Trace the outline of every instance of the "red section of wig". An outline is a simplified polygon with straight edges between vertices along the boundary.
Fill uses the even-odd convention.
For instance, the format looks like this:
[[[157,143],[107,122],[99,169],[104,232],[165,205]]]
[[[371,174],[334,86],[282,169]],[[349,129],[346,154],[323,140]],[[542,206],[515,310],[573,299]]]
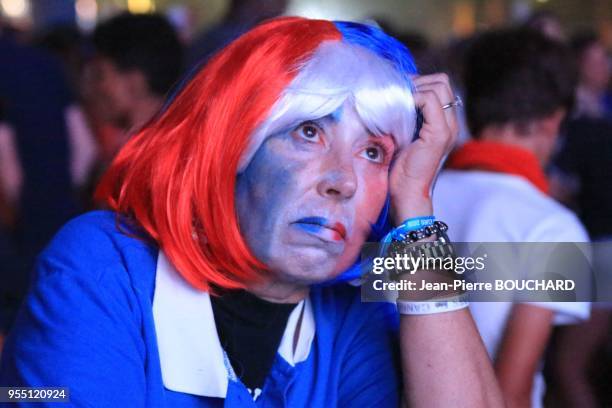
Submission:
[[[297,73],[300,64],[307,60],[323,41],[342,39],[332,22],[291,17],[271,20],[251,30],[220,51],[178,94],[168,108],[130,140],[120,152],[98,186],[95,198],[106,202],[113,210],[133,217],[159,245],[183,277],[194,287],[203,290],[214,288],[243,288],[248,284],[262,279],[266,269],[251,253],[240,232],[235,209],[235,185],[238,162],[248,143],[249,137],[265,119],[273,105]]]

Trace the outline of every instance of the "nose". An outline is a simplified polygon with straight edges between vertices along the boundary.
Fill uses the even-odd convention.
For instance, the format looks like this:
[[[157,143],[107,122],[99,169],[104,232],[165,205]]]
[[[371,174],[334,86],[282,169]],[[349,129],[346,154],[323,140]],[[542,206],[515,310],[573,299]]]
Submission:
[[[322,196],[336,200],[344,200],[349,199],[354,196],[357,188],[357,178],[352,163],[346,163],[340,162],[337,158],[330,160],[331,162],[327,169],[323,172],[322,176],[317,186],[318,193]]]

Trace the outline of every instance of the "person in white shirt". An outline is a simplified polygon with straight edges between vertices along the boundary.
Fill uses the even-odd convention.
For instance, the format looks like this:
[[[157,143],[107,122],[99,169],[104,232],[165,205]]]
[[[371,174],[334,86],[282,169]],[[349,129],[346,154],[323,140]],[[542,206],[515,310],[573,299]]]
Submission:
[[[575,215],[547,195],[547,182],[543,170],[550,157],[561,123],[571,105],[574,84],[566,62],[567,49],[538,33],[519,28],[486,33],[476,39],[466,59],[465,81],[467,118],[474,140],[469,141],[452,153],[447,163],[448,169],[441,173],[434,191],[434,207],[439,217],[447,222],[455,242],[586,242],[589,238]],[[512,407],[542,406],[544,384],[541,372],[542,358],[547,346],[553,325],[581,321],[589,316],[589,303],[545,303],[473,302],[470,306],[480,333],[494,364],[507,406]]]

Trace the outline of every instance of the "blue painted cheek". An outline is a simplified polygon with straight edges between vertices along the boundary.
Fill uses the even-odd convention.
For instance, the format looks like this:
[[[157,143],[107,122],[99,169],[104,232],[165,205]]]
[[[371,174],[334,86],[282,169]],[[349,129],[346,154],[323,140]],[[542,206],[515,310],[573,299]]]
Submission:
[[[237,180],[236,201],[241,231],[250,248],[261,261],[265,262],[283,250],[274,245],[278,224],[292,205],[292,189],[295,184],[293,172],[287,170],[288,160],[270,149],[269,141],[263,144],[256,153],[251,162]]]

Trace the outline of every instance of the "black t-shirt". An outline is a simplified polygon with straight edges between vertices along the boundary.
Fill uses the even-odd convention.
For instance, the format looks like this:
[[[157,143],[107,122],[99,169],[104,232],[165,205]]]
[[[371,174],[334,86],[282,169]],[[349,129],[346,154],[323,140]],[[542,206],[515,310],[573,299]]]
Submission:
[[[221,296],[210,296],[218,335],[222,346],[227,354],[236,374],[251,392],[256,397],[255,390],[263,388],[264,383],[273,363],[289,317],[296,304],[282,304],[265,301],[245,291],[227,291]]]

